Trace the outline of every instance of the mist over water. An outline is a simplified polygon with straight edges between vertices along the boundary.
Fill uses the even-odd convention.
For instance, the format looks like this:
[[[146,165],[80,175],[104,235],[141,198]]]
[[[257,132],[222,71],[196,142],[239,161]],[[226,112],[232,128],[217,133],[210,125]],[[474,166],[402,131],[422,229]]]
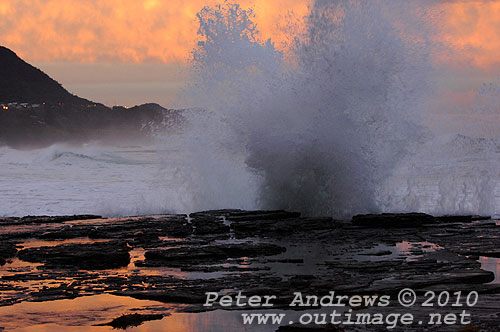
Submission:
[[[121,142],[122,146],[94,142],[80,146],[60,144],[30,152],[0,147],[0,216],[23,215],[93,213],[109,216],[163,213],[180,213],[222,208],[295,210],[305,214],[344,217],[359,213],[420,211],[435,214],[477,214],[500,215],[500,155],[499,130],[500,82],[481,85],[467,102],[460,103],[441,91],[448,89],[434,56],[447,49],[435,42],[434,34],[440,29],[440,14],[429,1],[377,0],[328,1],[316,0],[300,29],[292,25],[284,39],[290,42],[284,54],[270,41],[262,41],[250,11],[230,3],[204,9],[199,13],[200,41],[192,56],[193,79],[183,93],[184,104],[198,106],[183,113],[186,120],[167,130],[160,128],[158,142],[150,146]]]

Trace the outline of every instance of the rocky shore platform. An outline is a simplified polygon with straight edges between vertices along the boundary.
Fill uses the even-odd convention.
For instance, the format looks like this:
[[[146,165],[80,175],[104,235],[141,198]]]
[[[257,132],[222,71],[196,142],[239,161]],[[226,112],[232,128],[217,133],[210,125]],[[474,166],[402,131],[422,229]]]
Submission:
[[[48,217],[0,218],[0,330],[15,329],[16,310],[5,311],[21,304],[56,301],[91,296],[113,295],[121,298],[152,301],[166,305],[148,306],[122,311],[114,317],[95,316],[84,321],[90,326],[111,326],[124,329],[152,321],[162,321],[176,311],[196,315],[209,311],[228,312],[261,310],[265,308],[224,307],[218,302],[209,307],[203,305],[209,292],[232,296],[275,295],[273,310],[289,311],[296,292],[321,297],[333,293],[345,295],[391,295],[390,305],[385,307],[347,306],[342,309],[357,312],[409,312],[424,319],[429,312],[460,313],[464,308],[438,304],[437,296],[442,292],[467,294],[477,292],[478,302],[465,308],[471,316],[471,323],[433,326],[404,326],[403,331],[500,331],[500,223],[488,217],[472,216],[432,216],[420,213],[400,214],[358,215],[349,220],[303,217],[299,213],[283,211],[216,210],[182,215],[162,215],[120,218],[103,218],[91,215]],[[287,323],[282,326],[265,326],[270,331],[387,331],[386,326],[344,325],[302,326]],[[417,294],[417,304],[411,308],[402,306],[395,300],[401,289],[412,288]],[[428,291],[435,291],[434,307],[420,306],[428,299]],[[299,309],[315,310],[320,308],[308,307]],[[39,318],[35,324],[43,324],[44,320]],[[265,330],[255,326],[254,331]]]

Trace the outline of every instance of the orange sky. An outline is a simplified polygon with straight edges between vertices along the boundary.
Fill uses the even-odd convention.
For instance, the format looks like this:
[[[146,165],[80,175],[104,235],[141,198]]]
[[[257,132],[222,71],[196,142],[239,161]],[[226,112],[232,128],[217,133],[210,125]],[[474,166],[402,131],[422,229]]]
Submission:
[[[12,49],[27,60],[48,62],[57,61],[86,62],[142,62],[155,61],[168,62],[185,61],[196,42],[197,21],[196,14],[204,5],[212,5],[221,2],[214,0],[203,1],[197,0],[144,0],[140,1],[120,0],[0,0],[0,43]],[[256,14],[259,27],[265,38],[278,36],[278,24],[289,10],[303,17],[307,12],[308,0],[241,0],[240,4],[245,7],[252,6]]]
[[[62,61],[79,62],[184,62],[196,42],[196,34],[197,24],[195,15],[205,5],[211,5],[221,2],[216,0],[85,0],[0,0],[0,43],[14,50],[21,56],[31,61],[44,62]],[[453,1],[436,1],[445,11],[444,31],[439,38],[448,44],[456,47],[477,65],[486,66],[500,62],[496,57],[500,52],[500,1],[484,1],[457,0]],[[279,25],[285,24],[287,12],[291,11],[298,17],[304,17],[312,0],[242,0],[238,2],[244,7],[254,8],[259,29],[265,39],[272,37],[279,42],[282,34],[279,29]]]
[[[446,31],[440,36],[445,43],[456,47],[457,52],[467,56],[464,58],[473,60],[471,64],[483,67],[500,64],[500,1],[467,1],[457,1],[443,5],[446,15],[446,21],[443,25]]]
[[[89,98],[109,104],[119,103],[127,105],[149,101],[157,95],[158,102],[169,103],[186,78],[183,67],[197,41],[196,32],[197,28],[196,13],[205,5],[214,5],[222,0],[0,0],[0,44],[10,48],[24,59],[36,65],[58,80],[73,92]],[[434,0],[444,13],[442,21],[437,24],[441,30],[435,38],[453,50],[434,58],[443,64],[463,72],[464,68],[474,68],[474,76],[468,72],[456,80],[453,72],[447,81],[462,81],[463,77],[469,77],[475,84],[500,73],[500,1],[448,0]],[[256,15],[255,19],[263,39],[272,38],[279,46],[284,36],[279,27],[288,24],[287,13],[292,12],[299,18],[307,14],[311,0],[239,0],[243,7],[252,7]],[[468,90],[471,85],[466,84],[459,89]]]

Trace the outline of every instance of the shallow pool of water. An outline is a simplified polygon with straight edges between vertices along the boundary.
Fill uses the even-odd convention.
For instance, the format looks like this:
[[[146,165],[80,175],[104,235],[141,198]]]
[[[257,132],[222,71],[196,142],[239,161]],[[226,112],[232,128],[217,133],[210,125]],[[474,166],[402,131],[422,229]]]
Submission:
[[[98,324],[106,323],[124,314],[138,313],[143,314],[162,314],[166,315],[163,319],[145,322],[139,326],[126,328],[126,331],[146,332],[213,332],[228,331],[237,332],[241,331],[260,332],[275,331],[278,325],[269,324],[263,325],[242,325],[242,311],[217,310],[199,313],[188,313],[180,312],[185,306],[181,305],[160,303],[155,301],[137,300],[133,298],[104,294],[77,298],[69,300],[59,300],[44,302],[25,302],[5,307],[0,307],[0,327],[5,327],[5,331],[20,332],[53,332],[57,331],[74,332],[103,332],[116,330],[108,326],[94,326]],[[286,313],[287,324],[290,320],[297,321],[302,312],[289,310],[271,310],[274,314]],[[262,313],[271,311],[253,310],[250,313]]]
[[[484,256],[480,256],[479,259],[480,264],[481,262],[481,269],[493,272],[495,275],[495,279],[489,284],[500,284],[500,258],[488,257]]]

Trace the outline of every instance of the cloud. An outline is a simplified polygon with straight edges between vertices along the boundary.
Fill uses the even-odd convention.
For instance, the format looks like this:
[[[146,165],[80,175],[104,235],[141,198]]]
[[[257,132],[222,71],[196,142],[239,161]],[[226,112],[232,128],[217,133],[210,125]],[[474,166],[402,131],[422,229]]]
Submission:
[[[500,52],[500,1],[453,1],[442,6],[445,13],[446,20],[442,25],[442,30],[439,38],[452,49],[456,53],[452,57],[453,63],[457,65],[462,65],[466,63],[470,65],[482,67],[496,66],[500,65],[500,58],[497,57]]]
[[[144,0],[138,1],[116,0],[0,0],[0,43],[14,50],[21,56],[31,61],[113,62],[184,62],[195,44],[197,28],[196,14],[204,5],[212,5],[219,2],[215,0],[204,1],[196,0]],[[279,37],[279,23],[289,11],[295,11],[299,16],[307,13],[308,0],[275,0],[271,3],[266,0],[245,0],[240,2],[242,6],[252,6],[255,10],[258,26],[265,38]]]
[[[7,46],[29,61],[42,62],[58,62],[62,61],[83,63],[102,62],[147,63],[151,62],[166,63],[185,62],[197,41],[197,27],[196,14],[203,6],[217,4],[222,0],[139,0],[135,1],[121,0],[0,0],[0,44]],[[444,20],[437,24],[440,30],[436,40],[445,44],[449,51],[438,56],[442,63],[485,67],[499,65],[500,41],[500,1],[441,0],[434,3],[444,12]],[[254,8],[257,23],[263,39],[272,38],[279,45],[290,37],[283,33],[282,27],[289,24],[288,12],[292,12],[299,18],[306,15],[312,0],[239,0],[241,6]]]

